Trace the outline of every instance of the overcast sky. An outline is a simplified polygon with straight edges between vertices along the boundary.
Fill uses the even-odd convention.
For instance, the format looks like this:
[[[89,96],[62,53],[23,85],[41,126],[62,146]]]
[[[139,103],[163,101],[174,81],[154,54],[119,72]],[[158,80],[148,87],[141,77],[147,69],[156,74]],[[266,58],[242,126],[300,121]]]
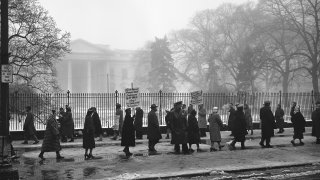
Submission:
[[[40,3],[56,21],[58,28],[71,33],[72,40],[81,38],[95,44],[107,44],[113,49],[129,49],[134,50],[143,47],[146,41],[154,40],[154,36],[161,37],[173,30],[178,30],[187,27],[188,23],[198,10],[213,9],[224,3],[234,3],[238,4],[246,2],[248,0],[39,0]]]

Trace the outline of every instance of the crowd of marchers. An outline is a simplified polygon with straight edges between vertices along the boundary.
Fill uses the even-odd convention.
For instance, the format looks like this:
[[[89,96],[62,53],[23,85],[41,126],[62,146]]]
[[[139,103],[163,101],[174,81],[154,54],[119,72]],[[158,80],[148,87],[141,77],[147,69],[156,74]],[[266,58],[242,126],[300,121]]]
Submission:
[[[166,133],[166,139],[171,139],[171,143],[174,147],[174,154],[189,154],[194,152],[191,145],[196,144],[197,151],[201,151],[199,146],[201,137],[205,137],[208,129],[211,143],[210,152],[220,150],[224,145],[221,144],[221,135],[220,131],[223,127],[223,123],[218,112],[218,107],[213,107],[211,114],[207,115],[207,111],[202,104],[198,106],[198,113],[191,103],[188,108],[180,100],[173,105],[172,109],[166,111],[165,119],[167,132]],[[60,154],[61,147],[60,142],[67,142],[68,137],[70,139],[69,143],[74,141],[74,124],[71,111],[71,107],[66,106],[66,111],[61,107],[58,115],[54,109],[46,122],[46,129],[44,134],[44,138],[39,158],[44,159],[44,152],[56,152],[57,159],[64,158]],[[143,139],[143,129],[142,124],[144,112],[140,107],[133,108],[133,114],[131,108],[125,109],[125,114],[117,102],[113,128],[114,132],[113,140],[121,139],[121,144],[124,148],[123,151],[127,157],[132,155],[129,148],[135,146],[135,139]],[[230,136],[234,137],[231,143],[225,143],[230,150],[235,150],[235,144],[240,141],[242,149],[246,149],[245,145],[246,135],[253,134],[253,127],[251,111],[247,104],[236,104],[228,103],[228,110],[229,114],[227,126],[231,132]],[[271,101],[265,101],[260,110],[260,118],[261,140],[258,144],[263,148],[272,148],[271,139],[274,135],[274,130],[278,128],[280,133],[284,133],[284,111],[279,103],[274,114],[271,109]],[[96,107],[89,108],[85,117],[83,132],[83,147],[85,150],[84,159],[94,159],[92,152],[95,147],[95,138],[98,137],[97,141],[102,141],[103,133],[101,122]],[[157,153],[155,146],[162,137],[157,114],[157,104],[151,104],[147,119],[147,133],[149,153]],[[303,115],[300,111],[300,107],[296,102],[292,102],[290,113],[294,134],[291,141],[292,145],[305,145],[303,143],[306,121]],[[31,137],[36,145],[39,141],[35,134],[34,120],[30,105],[26,109],[27,116],[24,123],[24,130],[25,140],[22,144],[28,144],[28,139]],[[312,136],[316,137],[316,144],[320,144],[320,101],[316,101],[316,108],[312,113]],[[295,142],[298,138],[299,142]]]

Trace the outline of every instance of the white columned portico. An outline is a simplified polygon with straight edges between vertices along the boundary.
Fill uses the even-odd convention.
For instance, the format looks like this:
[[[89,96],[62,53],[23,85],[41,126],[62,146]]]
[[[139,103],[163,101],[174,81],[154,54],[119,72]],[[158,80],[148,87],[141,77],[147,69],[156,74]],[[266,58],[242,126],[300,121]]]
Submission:
[[[68,68],[67,73],[68,71],[67,78],[67,87],[70,92],[74,92],[72,90],[72,77],[73,79],[72,74],[72,64],[70,59],[68,62]]]
[[[92,93],[91,82],[92,84],[92,78],[91,65],[91,61],[88,61],[87,64],[87,93]]]

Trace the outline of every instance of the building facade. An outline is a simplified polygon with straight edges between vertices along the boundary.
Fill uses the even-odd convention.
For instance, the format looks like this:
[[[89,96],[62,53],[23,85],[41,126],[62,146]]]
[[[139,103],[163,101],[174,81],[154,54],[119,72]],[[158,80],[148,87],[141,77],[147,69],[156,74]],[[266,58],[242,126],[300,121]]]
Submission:
[[[134,51],[126,50],[110,50],[108,46],[104,45],[96,45],[80,39],[71,42],[71,53],[66,55],[57,65],[57,76],[58,82],[62,90],[65,91],[69,90],[72,93],[98,93],[115,92],[116,89],[120,92],[124,92],[124,88],[130,88],[134,78],[134,70],[135,64],[133,58]]]

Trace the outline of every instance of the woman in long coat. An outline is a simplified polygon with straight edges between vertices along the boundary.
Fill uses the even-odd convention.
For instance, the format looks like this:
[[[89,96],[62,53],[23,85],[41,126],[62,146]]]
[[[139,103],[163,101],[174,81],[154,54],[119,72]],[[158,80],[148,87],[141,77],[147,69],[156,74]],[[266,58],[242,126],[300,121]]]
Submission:
[[[284,131],[284,111],[281,107],[281,104],[279,104],[278,103],[277,108],[275,112],[275,116],[276,124],[279,129],[278,133],[283,133]]]
[[[92,158],[93,160],[94,156],[92,154],[93,147],[94,149],[95,147],[95,141],[94,136],[95,138],[95,133],[94,124],[92,118],[93,109],[91,108],[89,109],[88,110],[85,119],[83,133],[83,148],[85,149],[85,153],[84,155],[85,159],[89,159]],[[88,150],[90,150],[89,154],[88,155]]]
[[[241,149],[245,149],[245,143],[244,145],[245,140],[245,136],[247,133],[246,127],[246,123],[245,116],[243,110],[243,105],[241,104],[237,106],[237,111],[236,109],[233,125],[234,125],[232,133],[234,137],[234,139],[231,143],[230,145],[234,150],[235,148],[235,143],[237,142],[241,142]]]
[[[187,129],[188,135],[189,151],[191,152],[195,151],[192,148],[192,144],[196,144],[197,146],[197,151],[200,151],[199,145],[200,143],[200,137],[198,123],[196,116],[197,112],[193,109],[191,109],[188,118],[188,125]]]
[[[43,156],[45,152],[56,152],[56,158],[59,159],[65,158],[60,155],[61,146],[60,145],[60,140],[58,124],[56,118],[56,111],[54,110],[52,110],[52,114],[47,121],[46,125],[46,129],[44,134],[44,138],[40,154],[39,155],[39,159],[40,157],[43,161],[45,159]]]
[[[221,150],[222,146],[220,144],[221,140],[221,136],[220,129],[221,128],[223,127],[223,123],[219,114],[218,113],[218,107],[214,107],[213,109],[213,113],[211,114],[210,115],[208,119],[209,124],[209,128],[210,136],[211,145],[210,152],[218,150],[214,148],[214,142],[217,142],[219,147],[219,150]]]
[[[66,107],[66,111],[64,119],[65,123],[64,122],[65,127],[65,131],[64,134],[66,137],[67,139],[69,136],[70,140],[69,142],[73,142],[74,140],[73,133],[74,135],[74,123],[72,115],[71,109],[68,105],[68,107]]]
[[[103,130],[102,127],[100,118],[97,112],[96,107],[92,107],[93,110],[92,117],[94,123],[95,129],[95,136],[99,137],[100,138],[96,141],[102,141]]]
[[[136,110],[136,114],[134,123],[136,134],[136,138],[138,139],[142,139],[143,137],[143,117],[144,111],[139,107],[137,107]]]
[[[200,136],[202,137],[206,137],[207,122],[206,117],[206,111],[203,106],[203,104],[202,104],[200,105],[199,106],[198,121],[198,123],[200,131]]]
[[[262,147],[272,148],[271,144],[270,146],[271,137],[274,136],[274,129],[276,128],[275,119],[273,114],[271,110],[270,103],[272,102],[268,101],[265,101],[264,104],[264,108],[263,106],[260,110],[261,129],[261,140],[258,144]],[[266,145],[264,145],[264,141],[266,141]]]
[[[133,154],[129,151],[129,147],[131,146],[134,147],[135,145],[135,131],[133,121],[134,123],[134,117],[131,117],[131,109],[129,108],[125,110],[125,114],[126,113],[122,128],[122,133],[121,146],[125,146],[125,149],[124,147],[123,152],[125,152],[126,156],[130,156]]]
[[[312,113],[312,118],[311,116],[312,122],[312,136],[316,137],[316,144],[320,144],[320,101],[319,101],[317,102],[316,103],[316,111],[315,109]]]
[[[305,119],[300,111],[300,106],[297,105],[295,108],[293,115],[291,119],[291,120],[293,124],[294,131],[293,140],[291,142],[294,146],[295,144],[295,139],[299,139],[300,143],[300,145],[304,145],[303,141],[302,143],[303,135],[304,131],[305,133],[305,126],[306,122]]]
[[[147,137],[149,140],[149,152],[154,153],[156,153],[157,152],[155,148],[155,146],[159,141],[162,138],[159,125],[158,118],[156,114],[157,108],[158,107],[154,104],[152,104],[150,108],[151,108],[151,110],[148,114],[148,122],[147,133]]]
[[[251,135],[253,135],[253,126],[252,119],[251,110],[248,105],[249,104],[244,104],[244,111],[246,122],[248,132],[249,130],[251,131]]]
[[[32,137],[34,141],[33,145],[34,144],[40,143],[36,135],[36,129],[34,125],[34,115],[30,112],[32,107],[28,106],[26,108],[26,113],[27,113],[23,127],[24,133],[24,139],[25,139],[23,143],[21,144],[28,144],[28,141],[29,137]]]

